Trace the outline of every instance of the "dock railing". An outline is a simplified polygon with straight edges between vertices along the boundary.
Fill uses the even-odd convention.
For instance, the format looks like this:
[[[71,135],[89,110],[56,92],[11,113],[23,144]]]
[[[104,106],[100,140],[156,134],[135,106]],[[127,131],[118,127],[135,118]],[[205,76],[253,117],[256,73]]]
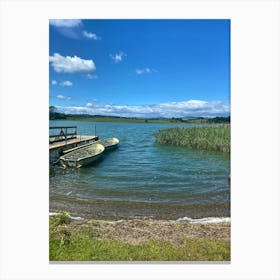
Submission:
[[[65,144],[67,144],[67,140],[75,138],[77,138],[77,126],[52,126],[50,127],[49,128],[49,143],[51,144],[55,142],[64,141],[65,141]]]

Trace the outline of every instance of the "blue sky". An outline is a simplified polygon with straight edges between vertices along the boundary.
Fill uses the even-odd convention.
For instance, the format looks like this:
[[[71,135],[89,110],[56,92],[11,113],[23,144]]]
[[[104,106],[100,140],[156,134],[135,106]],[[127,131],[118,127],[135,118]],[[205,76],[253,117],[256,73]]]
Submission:
[[[58,111],[77,114],[81,113],[103,115],[115,115],[127,117],[203,117],[226,116],[230,113],[229,101],[230,95],[230,20],[86,20],[74,19],[62,20],[49,20],[50,41],[49,54],[49,69],[50,105],[56,106]]]

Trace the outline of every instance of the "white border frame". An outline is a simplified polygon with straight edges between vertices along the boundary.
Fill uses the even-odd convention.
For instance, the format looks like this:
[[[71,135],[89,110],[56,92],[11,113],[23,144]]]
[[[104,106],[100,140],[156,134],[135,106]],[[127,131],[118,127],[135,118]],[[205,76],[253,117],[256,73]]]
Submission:
[[[279,93],[279,2],[275,0],[244,1],[226,0],[166,1],[162,0],[146,1],[88,1],[84,0],[62,1],[2,0],[0,9],[1,31],[1,171],[0,212],[1,216],[0,261],[0,279],[151,279],[280,279],[279,236]],[[129,265],[119,264],[70,265],[49,264],[48,255],[48,148],[48,104],[49,100],[48,87],[48,18],[220,18],[231,19],[231,68],[232,170],[232,256],[230,265],[172,264]],[[34,126],[37,142],[31,147],[29,138],[22,138],[26,131],[25,125]]]

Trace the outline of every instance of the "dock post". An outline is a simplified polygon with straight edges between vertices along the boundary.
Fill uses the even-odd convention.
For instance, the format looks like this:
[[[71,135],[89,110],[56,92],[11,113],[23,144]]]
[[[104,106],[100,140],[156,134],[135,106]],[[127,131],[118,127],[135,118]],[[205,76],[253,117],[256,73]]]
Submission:
[[[65,145],[67,145],[67,128],[66,126],[65,137]]]

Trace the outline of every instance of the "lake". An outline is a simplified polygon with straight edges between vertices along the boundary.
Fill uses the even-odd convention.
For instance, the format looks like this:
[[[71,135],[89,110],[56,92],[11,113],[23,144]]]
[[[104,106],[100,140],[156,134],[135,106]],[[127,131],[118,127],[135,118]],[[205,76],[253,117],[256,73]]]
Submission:
[[[70,168],[64,169],[59,165],[50,166],[49,186],[50,198],[50,211],[65,210],[78,216],[108,219],[119,219],[135,217],[145,217],[161,219],[176,219],[184,217],[196,218],[215,217],[230,217],[230,187],[227,180],[230,173],[230,159],[229,154],[218,152],[208,152],[179,147],[160,145],[155,142],[154,133],[160,129],[177,126],[185,127],[194,126],[190,124],[163,124],[141,123],[130,123],[61,121],[50,121],[50,126],[77,126],[79,135],[95,135],[95,127],[99,138],[117,137],[120,141],[118,148],[104,155],[102,159],[92,166],[75,169]]]

